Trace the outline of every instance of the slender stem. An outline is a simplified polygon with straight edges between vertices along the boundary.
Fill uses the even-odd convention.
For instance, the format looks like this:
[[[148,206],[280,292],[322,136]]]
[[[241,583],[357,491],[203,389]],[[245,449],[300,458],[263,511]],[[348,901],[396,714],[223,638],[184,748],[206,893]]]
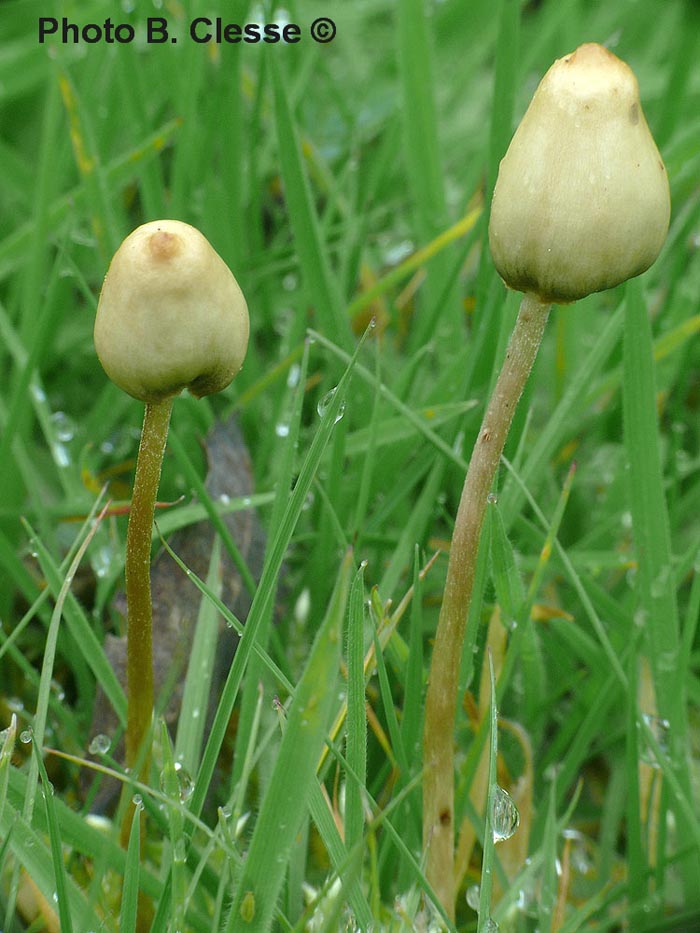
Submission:
[[[147,403],[137,461],[127,535],[125,568],[127,604],[127,703],[126,766],[132,770],[138,765],[138,779],[147,778],[151,756],[145,745],[151,724],[153,708],[152,613],[150,572],[151,540],[155,505],[173,400],[169,398],[156,403]],[[122,826],[122,843],[128,843],[133,811],[128,807]]]
[[[423,845],[427,855],[427,877],[449,915],[454,919],[456,892],[454,870],[454,728],[459,675],[465,627],[472,595],[479,540],[487,502],[514,413],[538,351],[551,306],[540,303],[534,296],[526,295],[523,299],[501,370],[476,441],[463,488],[451,544],[446,582],[433,651],[426,701],[423,747],[424,761]]]

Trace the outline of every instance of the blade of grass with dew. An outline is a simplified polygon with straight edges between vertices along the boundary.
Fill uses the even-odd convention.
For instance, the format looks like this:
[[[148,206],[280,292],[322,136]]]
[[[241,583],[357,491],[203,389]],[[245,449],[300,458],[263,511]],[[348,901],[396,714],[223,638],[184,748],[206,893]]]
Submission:
[[[347,349],[351,345],[352,337],[348,318],[344,312],[325,244],[323,240],[307,174],[304,167],[296,124],[290,106],[280,68],[275,56],[271,56],[270,61],[274,94],[275,116],[280,164],[284,185],[286,204],[306,290],[324,331],[331,335]]]
[[[346,610],[353,563],[350,551],[343,560],[327,614],[314,642],[307,665],[295,692],[272,776],[263,800],[226,926],[227,933],[237,930],[266,931],[270,929],[288,858],[314,782],[317,763],[325,738],[334,704],[340,657],[342,623]]]
[[[36,742],[32,742],[32,752],[35,759],[41,781],[42,795],[44,799],[51,854],[55,879],[55,901],[57,905],[61,933],[72,933],[73,929],[72,913],[67,891],[66,876],[61,835],[54,802],[54,789],[48,777],[41,753],[38,748]]]
[[[347,620],[347,700],[346,755],[348,764],[357,780],[346,774],[345,801],[345,845],[349,849],[362,842],[364,822],[364,805],[362,797],[367,778],[367,731],[364,663],[364,563],[357,572],[351,587]]]
[[[218,639],[219,615],[214,605],[206,598],[202,597],[186,674],[175,745],[175,758],[189,774],[195,774],[199,766],[206,718],[205,712],[208,707],[213,672],[216,658]],[[222,586],[220,561],[221,553],[221,539],[216,537],[213,542],[206,584],[213,593],[220,599]]]
[[[630,653],[628,668],[629,692],[627,698],[626,771],[625,789],[626,795],[626,853],[628,866],[628,886],[631,905],[642,903],[648,892],[648,861],[644,848],[639,776],[640,763],[639,730],[637,724],[639,703],[638,694],[638,668],[639,660],[636,651]]]
[[[635,545],[638,565],[639,609],[646,614],[647,650],[652,668],[659,713],[670,723],[670,746],[671,760],[680,785],[688,798],[692,795],[686,748],[687,737],[685,671],[678,671],[680,643],[678,610],[673,578],[670,532],[664,492],[658,436],[651,329],[640,282],[635,279],[626,285],[623,396],[624,439],[629,466],[629,492]],[[697,878],[700,871],[700,852],[680,863],[687,902],[698,898]],[[679,847],[689,844],[686,823],[678,812]]]
[[[166,723],[161,718],[160,725],[161,750],[163,757],[161,780],[162,789],[168,800],[167,808],[169,827],[169,846],[165,846],[165,866],[169,872],[171,884],[170,897],[170,917],[174,930],[183,930],[185,926],[187,879],[186,875],[187,843],[184,826],[184,820],[180,805],[182,793],[181,778],[177,770],[172,746]]]
[[[361,339],[349,365],[339,382],[335,393],[322,418],[309,450],[303,462],[279,528],[269,545],[264,569],[227,680],[223,687],[220,702],[214,719],[197,778],[190,809],[195,815],[199,816],[209,786],[244,671],[256,640],[258,630],[272,598],[283,559],[326,445],[329,440],[359,352],[363,344]]]
[[[488,786],[486,812],[484,820],[484,836],[479,901],[479,909],[477,933],[489,933],[491,918],[492,875],[495,858],[495,837],[494,816],[496,805],[497,784],[498,716],[496,701],[496,681],[492,658],[489,653],[490,690],[491,689],[488,721],[489,725]]]
[[[136,933],[140,864],[140,823],[141,805],[137,805],[134,811],[125,864],[119,923],[119,933]]]

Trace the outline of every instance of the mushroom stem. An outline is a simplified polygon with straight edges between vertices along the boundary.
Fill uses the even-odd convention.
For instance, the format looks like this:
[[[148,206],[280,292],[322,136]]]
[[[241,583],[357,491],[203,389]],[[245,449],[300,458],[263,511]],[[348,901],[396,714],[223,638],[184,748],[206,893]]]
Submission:
[[[423,846],[427,856],[427,878],[451,919],[455,916],[454,836],[454,727],[459,676],[465,627],[471,601],[480,535],[490,492],[514,413],[538,351],[551,306],[541,302],[534,295],[525,295],[506,352],[504,362],[475,443],[462,492],[451,543],[447,576],[433,650],[426,701],[423,743],[424,776],[423,781]]]
[[[151,755],[145,744],[150,729],[153,710],[152,614],[150,571],[152,531],[156,498],[173,402],[173,395],[160,401],[146,403],[144,420],[137,461],[127,535],[125,566],[127,607],[127,696],[126,767],[132,770],[138,765],[138,779],[147,779]],[[122,826],[122,839],[128,842],[133,810],[128,808]]]

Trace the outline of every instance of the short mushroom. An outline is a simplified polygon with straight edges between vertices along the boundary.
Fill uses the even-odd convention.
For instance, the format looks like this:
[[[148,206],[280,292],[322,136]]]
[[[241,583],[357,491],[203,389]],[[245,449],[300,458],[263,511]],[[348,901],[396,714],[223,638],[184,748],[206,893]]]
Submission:
[[[541,82],[500,166],[491,209],[489,241],[496,268],[508,287],[525,293],[502,367],[473,449],[456,519],[441,610],[436,633],[427,692],[423,745],[424,759],[423,845],[427,855],[427,877],[447,912],[454,919],[457,880],[454,876],[454,728],[459,670],[466,621],[472,595],[478,545],[489,494],[518,401],[536,357],[552,303],[567,303],[618,284],[645,271],[656,259],[667,235],[670,213],[670,197],[666,171],[643,115],[636,78],[629,67],[601,45],[588,43],[553,64]]]
[[[249,334],[248,305],[232,273],[199,230],[177,220],[160,220],[141,225],[125,239],[113,257],[102,286],[94,329],[96,352],[109,378],[127,393],[145,403],[145,415],[137,461],[127,534],[125,569],[127,604],[127,693],[126,766],[146,776],[150,758],[146,744],[153,712],[152,613],[150,581],[151,536],[156,498],[173,400],[185,388],[199,398],[225,389],[243,365]],[[125,819],[122,828],[123,843],[128,837],[130,820]]]

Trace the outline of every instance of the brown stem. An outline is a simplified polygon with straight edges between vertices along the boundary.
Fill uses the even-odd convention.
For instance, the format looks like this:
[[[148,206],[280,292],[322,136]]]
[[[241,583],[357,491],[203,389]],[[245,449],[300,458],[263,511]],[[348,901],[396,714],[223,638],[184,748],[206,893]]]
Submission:
[[[147,403],[137,461],[127,535],[125,568],[127,605],[127,702],[126,765],[139,780],[147,780],[151,756],[145,742],[150,729],[153,709],[152,616],[150,574],[151,540],[155,505],[173,401],[170,397],[157,403]],[[128,843],[133,811],[133,804],[127,808],[123,819],[121,837],[124,848]]]
[[[423,847],[427,854],[427,878],[451,919],[455,916],[454,835],[454,729],[459,675],[465,627],[472,595],[479,540],[487,502],[515,410],[537,354],[551,305],[542,304],[534,296],[526,295],[523,299],[502,367],[475,444],[462,492],[451,544],[446,582],[434,645],[427,693],[423,741],[424,768],[423,789]]]

